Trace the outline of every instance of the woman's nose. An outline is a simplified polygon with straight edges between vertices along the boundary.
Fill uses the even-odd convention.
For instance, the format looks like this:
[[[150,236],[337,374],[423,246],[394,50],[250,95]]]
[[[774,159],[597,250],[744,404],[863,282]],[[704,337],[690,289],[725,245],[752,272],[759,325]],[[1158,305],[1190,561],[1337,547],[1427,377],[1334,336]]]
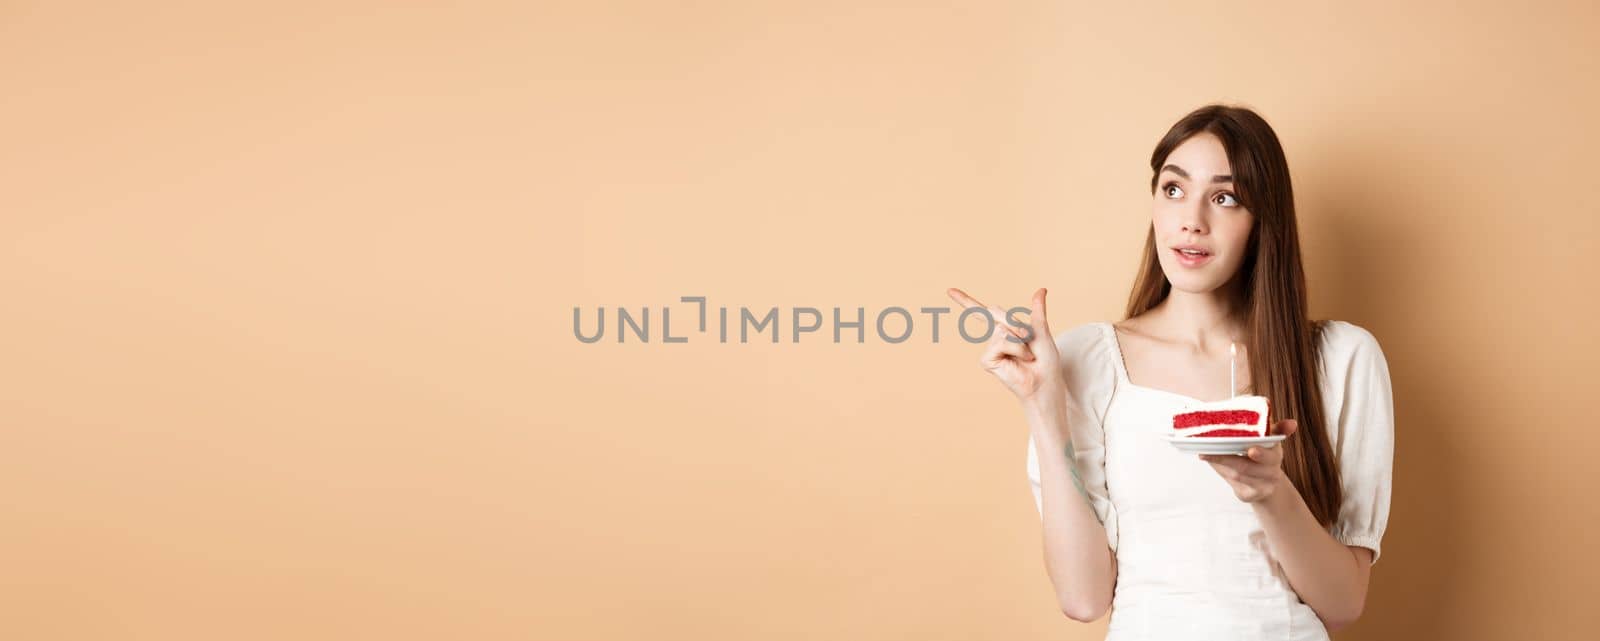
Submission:
[[[1182,229],[1184,232],[1197,233],[1205,233],[1205,226],[1202,224],[1204,208],[1203,206],[1197,206],[1188,211],[1186,216],[1182,220]]]

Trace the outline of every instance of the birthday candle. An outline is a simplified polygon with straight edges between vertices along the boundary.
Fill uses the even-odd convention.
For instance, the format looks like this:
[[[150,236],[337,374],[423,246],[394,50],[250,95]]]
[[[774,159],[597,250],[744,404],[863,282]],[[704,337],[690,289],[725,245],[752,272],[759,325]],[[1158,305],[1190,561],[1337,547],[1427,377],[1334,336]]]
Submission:
[[[1236,396],[1235,367],[1236,347],[1234,343],[1230,341],[1230,387],[1229,398]]]

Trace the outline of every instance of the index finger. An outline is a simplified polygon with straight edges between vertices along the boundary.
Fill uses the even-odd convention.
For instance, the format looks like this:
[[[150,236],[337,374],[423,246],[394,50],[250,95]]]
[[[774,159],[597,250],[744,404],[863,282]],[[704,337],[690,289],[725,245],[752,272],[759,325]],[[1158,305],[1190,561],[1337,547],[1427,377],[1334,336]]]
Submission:
[[[954,300],[966,308],[978,307],[982,308],[987,306],[969,296],[964,292],[957,288],[949,288],[946,293]]]

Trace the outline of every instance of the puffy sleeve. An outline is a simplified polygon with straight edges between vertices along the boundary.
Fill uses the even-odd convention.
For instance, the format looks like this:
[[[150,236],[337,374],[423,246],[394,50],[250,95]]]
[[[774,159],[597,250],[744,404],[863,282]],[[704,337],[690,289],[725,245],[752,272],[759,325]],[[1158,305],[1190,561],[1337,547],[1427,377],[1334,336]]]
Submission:
[[[1342,321],[1331,321],[1324,335],[1325,401],[1331,442],[1337,455],[1343,502],[1331,532],[1336,539],[1348,546],[1360,546],[1372,550],[1374,565],[1381,553],[1380,543],[1386,529],[1390,508],[1393,463],[1395,419],[1390,375],[1386,359],[1375,337],[1364,328]]]
[[[1109,546],[1114,551],[1118,543],[1116,509],[1109,497],[1105,469],[1105,444],[1103,420],[1117,381],[1114,366],[1115,353],[1104,332],[1109,328],[1097,323],[1089,323],[1074,327],[1055,337],[1061,360],[1062,373],[1068,394],[1065,406],[1071,439],[1064,452],[1051,452],[1046,455],[1062,456],[1071,461],[1075,490],[1090,504],[1106,531]],[[1037,446],[1031,436],[1028,440],[1027,471],[1038,512],[1042,518],[1043,491]]]

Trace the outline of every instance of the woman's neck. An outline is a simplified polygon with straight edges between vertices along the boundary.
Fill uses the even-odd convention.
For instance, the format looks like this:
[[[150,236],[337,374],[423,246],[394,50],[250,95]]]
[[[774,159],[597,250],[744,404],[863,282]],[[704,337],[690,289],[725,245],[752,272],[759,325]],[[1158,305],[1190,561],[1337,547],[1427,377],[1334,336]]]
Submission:
[[[1152,312],[1160,331],[1172,340],[1189,344],[1198,351],[1212,353],[1218,350],[1226,352],[1226,345],[1232,342],[1243,342],[1243,322],[1224,286],[1210,292],[1198,294],[1172,289],[1167,297]]]

